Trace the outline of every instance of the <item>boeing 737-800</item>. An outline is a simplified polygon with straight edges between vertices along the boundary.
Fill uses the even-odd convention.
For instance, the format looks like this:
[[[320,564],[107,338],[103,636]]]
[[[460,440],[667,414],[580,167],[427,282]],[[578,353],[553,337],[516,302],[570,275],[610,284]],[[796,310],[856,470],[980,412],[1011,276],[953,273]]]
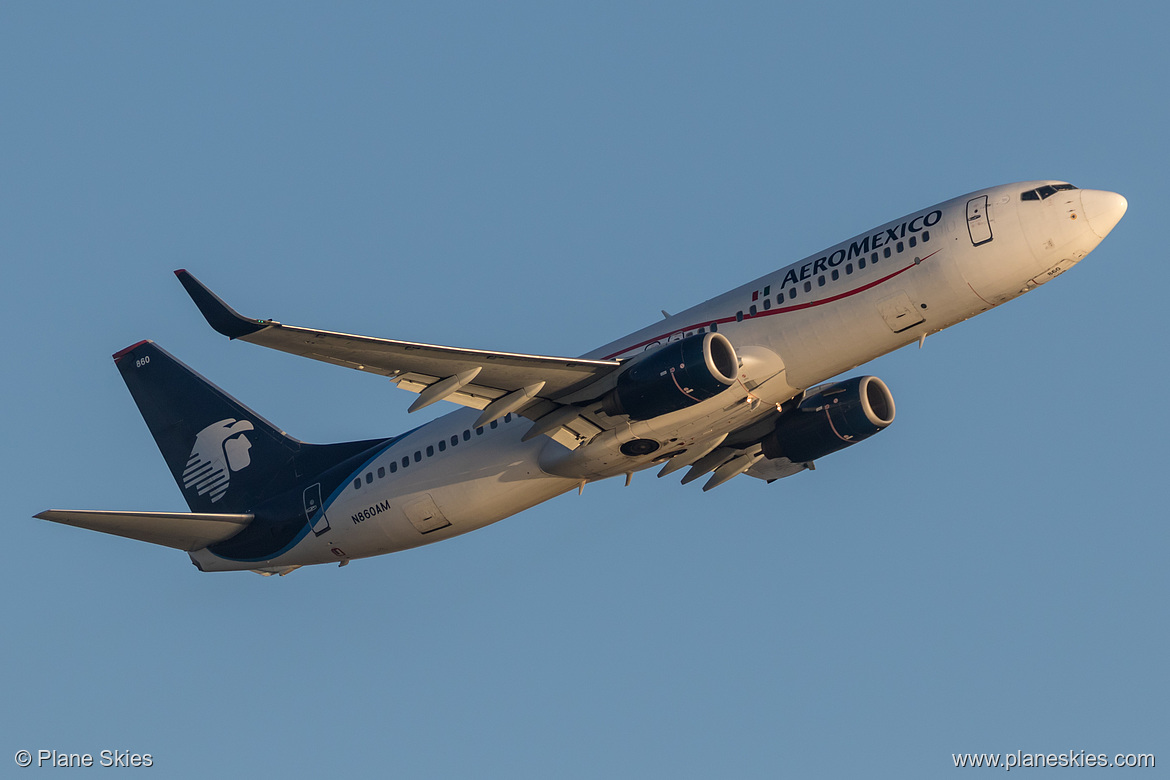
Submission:
[[[49,510],[36,517],[182,549],[201,571],[245,570],[283,574],[303,565],[340,562],[400,551],[472,531],[594,481],[658,466],[660,477],[686,468],[683,484],[705,477],[704,491],[744,474],[770,482],[809,469],[816,460],[880,432],[894,420],[894,401],[884,382],[870,375],[830,382],[835,376],[1031,291],[1072,267],[1092,251],[1124,215],[1128,202],[1119,195],[1049,180],[993,187],[935,205],[875,228],[573,359],[448,347],[332,332],[243,317],[185,270],[176,275],[211,326],[227,337],[390,378],[398,387],[418,394],[411,412],[443,400],[465,406],[397,437],[324,445],[296,441],[147,340],[114,354],[116,363],[189,506],[190,512]]]

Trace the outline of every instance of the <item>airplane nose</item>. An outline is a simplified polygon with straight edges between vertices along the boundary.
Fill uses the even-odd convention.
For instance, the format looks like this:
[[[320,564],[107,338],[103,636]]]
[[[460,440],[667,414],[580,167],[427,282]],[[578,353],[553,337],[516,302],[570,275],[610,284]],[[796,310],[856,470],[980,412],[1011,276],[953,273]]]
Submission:
[[[1097,237],[1103,238],[1109,233],[1125,214],[1128,206],[1127,200],[1119,194],[1110,191],[1090,190],[1081,190],[1080,194],[1083,212],[1090,228]]]

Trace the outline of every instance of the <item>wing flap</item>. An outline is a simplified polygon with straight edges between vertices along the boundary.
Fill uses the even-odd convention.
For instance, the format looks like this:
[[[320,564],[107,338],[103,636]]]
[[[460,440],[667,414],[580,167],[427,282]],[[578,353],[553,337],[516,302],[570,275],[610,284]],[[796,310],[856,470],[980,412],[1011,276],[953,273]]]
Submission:
[[[244,529],[255,517],[249,514],[171,513],[87,510],[48,510],[35,515],[36,518],[147,542],[190,552],[234,536]]]

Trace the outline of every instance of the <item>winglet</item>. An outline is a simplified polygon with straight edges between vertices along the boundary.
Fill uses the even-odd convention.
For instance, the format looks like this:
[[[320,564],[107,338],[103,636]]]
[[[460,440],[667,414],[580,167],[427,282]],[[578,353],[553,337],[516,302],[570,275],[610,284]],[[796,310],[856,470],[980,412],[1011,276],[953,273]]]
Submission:
[[[218,332],[232,339],[244,337],[267,327],[265,323],[240,315],[186,270],[180,269],[174,272],[200,311],[211,326]]]

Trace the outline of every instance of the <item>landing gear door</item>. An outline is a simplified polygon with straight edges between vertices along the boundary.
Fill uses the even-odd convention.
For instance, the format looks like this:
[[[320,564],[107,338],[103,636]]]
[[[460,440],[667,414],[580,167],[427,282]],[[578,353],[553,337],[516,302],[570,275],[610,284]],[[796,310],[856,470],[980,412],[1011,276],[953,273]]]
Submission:
[[[321,485],[317,482],[304,490],[303,501],[306,519],[316,536],[320,536],[330,530],[329,523],[323,509],[321,497]]]
[[[973,246],[978,246],[990,242],[993,237],[988,215],[988,200],[986,194],[969,200],[967,204],[967,225]]]

